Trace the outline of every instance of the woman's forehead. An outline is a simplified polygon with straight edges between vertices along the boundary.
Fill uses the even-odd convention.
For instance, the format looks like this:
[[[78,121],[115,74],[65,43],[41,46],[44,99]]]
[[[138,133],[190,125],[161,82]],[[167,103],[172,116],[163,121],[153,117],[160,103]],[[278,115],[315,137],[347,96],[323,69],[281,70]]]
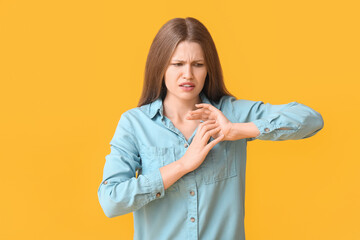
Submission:
[[[199,61],[204,60],[203,55],[203,51],[201,45],[195,42],[183,42],[179,43],[175,50],[173,55],[172,58],[173,61],[179,60],[180,61],[185,61],[186,59],[190,59],[193,61]]]

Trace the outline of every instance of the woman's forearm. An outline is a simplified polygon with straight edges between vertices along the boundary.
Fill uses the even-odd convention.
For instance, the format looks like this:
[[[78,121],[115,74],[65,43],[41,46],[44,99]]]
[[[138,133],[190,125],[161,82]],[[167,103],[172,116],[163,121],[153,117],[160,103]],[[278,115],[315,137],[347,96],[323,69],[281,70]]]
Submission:
[[[188,173],[189,172],[185,167],[180,158],[179,160],[171,163],[160,168],[160,172],[162,176],[164,187],[166,189],[168,188],[184,175]],[[229,133],[228,140],[232,141],[245,138],[249,138],[259,136],[260,132],[254,123],[250,122],[246,123],[232,123],[232,125],[231,129]]]
[[[258,136],[260,133],[259,129],[257,127],[254,123],[250,122],[246,123],[232,123],[232,125],[228,138],[231,141],[247,138],[250,138]]]
[[[160,168],[160,172],[162,176],[164,186],[164,190],[168,188],[184,175],[188,172],[180,160],[179,158],[179,160],[171,163]]]

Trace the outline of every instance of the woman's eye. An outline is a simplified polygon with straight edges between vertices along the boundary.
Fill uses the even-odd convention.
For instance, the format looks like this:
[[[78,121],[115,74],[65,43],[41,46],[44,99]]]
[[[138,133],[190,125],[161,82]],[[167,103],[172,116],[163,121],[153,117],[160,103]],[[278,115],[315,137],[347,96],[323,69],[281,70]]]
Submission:
[[[180,63],[174,63],[172,65],[177,66],[181,66],[184,64]],[[195,66],[200,67],[204,65],[205,64],[201,64],[197,63],[199,64],[195,64]]]

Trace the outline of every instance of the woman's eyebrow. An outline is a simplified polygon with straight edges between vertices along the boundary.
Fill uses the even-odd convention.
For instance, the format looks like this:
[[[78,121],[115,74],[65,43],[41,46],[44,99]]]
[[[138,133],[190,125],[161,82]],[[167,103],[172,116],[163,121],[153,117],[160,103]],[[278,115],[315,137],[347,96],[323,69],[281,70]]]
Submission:
[[[173,59],[172,61],[185,62],[187,61],[177,59]],[[204,61],[203,59],[196,59],[198,60],[194,60],[193,62]]]

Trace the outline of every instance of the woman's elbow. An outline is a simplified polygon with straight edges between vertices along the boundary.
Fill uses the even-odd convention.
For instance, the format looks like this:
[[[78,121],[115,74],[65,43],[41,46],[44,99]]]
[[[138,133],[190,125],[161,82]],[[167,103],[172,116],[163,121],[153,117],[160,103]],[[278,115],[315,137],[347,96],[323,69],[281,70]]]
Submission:
[[[315,124],[316,126],[316,131],[320,131],[324,126],[324,121],[322,115],[318,112],[316,112]]]
[[[106,217],[111,218],[118,217],[116,216],[121,216],[121,214],[119,214],[119,215],[115,213],[116,212],[111,209],[102,207],[103,209],[103,211]]]
[[[316,112],[314,113],[316,114],[312,114],[309,123],[310,130],[309,128],[310,132],[311,133],[307,133],[303,138],[308,138],[313,136],[319,132],[319,131],[323,129],[324,125],[324,121],[322,115],[320,113]]]
[[[104,190],[106,189],[99,189],[98,192],[98,197],[100,205],[104,213],[108,218],[112,218],[123,215],[128,213],[127,211],[119,206],[119,203],[114,202],[111,198],[110,194],[109,194]]]

